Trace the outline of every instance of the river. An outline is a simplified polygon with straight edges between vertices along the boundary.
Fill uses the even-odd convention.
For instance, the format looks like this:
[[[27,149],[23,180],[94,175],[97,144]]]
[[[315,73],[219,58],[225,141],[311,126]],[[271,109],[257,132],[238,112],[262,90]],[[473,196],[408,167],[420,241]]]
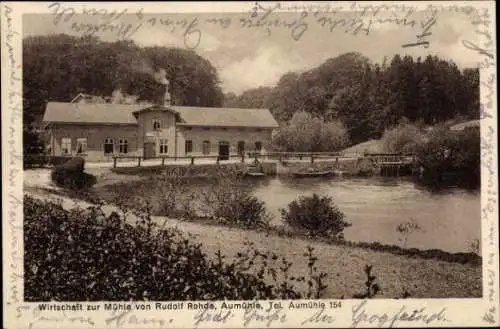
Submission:
[[[420,226],[422,230],[416,230],[407,237],[406,248],[439,249],[451,252],[470,252],[470,243],[481,236],[480,221],[480,191],[471,191],[455,188],[446,189],[438,192],[430,190],[404,178],[387,178],[383,177],[367,178],[317,178],[289,179],[277,177],[260,180],[248,180],[248,186],[259,199],[265,201],[267,209],[273,216],[273,224],[282,224],[279,209],[285,207],[290,202],[302,195],[310,195],[314,193],[330,196],[352,225],[344,230],[345,240],[383,243],[404,246],[400,233],[396,230],[398,225],[412,220]]]

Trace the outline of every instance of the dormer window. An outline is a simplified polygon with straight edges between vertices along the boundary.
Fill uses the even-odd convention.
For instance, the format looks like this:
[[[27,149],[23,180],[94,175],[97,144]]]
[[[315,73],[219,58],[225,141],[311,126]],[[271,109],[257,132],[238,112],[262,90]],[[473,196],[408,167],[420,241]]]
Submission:
[[[153,130],[160,130],[161,128],[161,120],[157,118],[156,118],[152,120],[153,126]]]

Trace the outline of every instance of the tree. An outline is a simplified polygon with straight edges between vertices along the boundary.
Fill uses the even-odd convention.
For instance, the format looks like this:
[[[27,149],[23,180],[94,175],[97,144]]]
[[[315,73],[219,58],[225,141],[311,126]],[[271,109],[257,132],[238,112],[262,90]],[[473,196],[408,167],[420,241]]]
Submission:
[[[273,148],[280,151],[299,152],[307,152],[338,151],[347,144],[348,139],[346,130],[341,122],[337,121],[324,122],[321,118],[315,117],[304,111],[295,113],[289,124],[281,127],[278,133],[273,137],[272,144]]]
[[[475,69],[467,69],[460,71],[455,63],[429,55],[425,59],[396,55],[390,60],[384,59],[383,64],[371,63],[369,59],[358,53],[346,53],[329,59],[317,67],[301,73],[289,72],[283,75],[275,87],[251,90],[244,94],[232,103],[249,108],[249,103],[259,100],[258,104],[270,109],[276,118],[283,124],[288,124],[296,112],[306,112],[329,121],[336,120],[344,123],[351,142],[357,143],[382,136],[385,130],[390,129],[399,123],[402,118],[407,118],[412,123],[436,124],[447,120],[460,118],[466,119],[479,117],[479,71]]]
[[[424,141],[424,135],[417,126],[403,121],[398,125],[385,131],[382,137],[382,141],[385,152],[392,153],[401,153],[406,154],[411,153],[415,153]]]

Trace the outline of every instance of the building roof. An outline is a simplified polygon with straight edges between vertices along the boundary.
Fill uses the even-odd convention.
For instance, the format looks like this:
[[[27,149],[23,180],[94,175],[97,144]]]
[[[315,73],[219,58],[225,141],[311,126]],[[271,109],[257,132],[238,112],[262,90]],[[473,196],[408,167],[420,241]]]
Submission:
[[[53,123],[101,124],[138,124],[133,112],[141,112],[146,109],[155,107],[161,109],[161,108],[178,113],[180,118],[179,125],[193,126],[247,127],[264,128],[277,128],[278,124],[268,109],[213,108],[207,107],[171,106],[166,107],[140,104],[135,105],[121,104],[74,103],[48,102],[43,120],[44,122]]]
[[[182,106],[172,106],[172,109],[179,113],[181,121],[178,125],[195,126],[209,126],[232,127],[248,127],[271,128],[277,128],[278,124],[268,109],[227,108],[194,107]]]
[[[69,123],[92,124],[138,124],[134,116],[133,117],[133,112],[144,108],[144,105],[109,104],[87,103],[73,103],[49,102],[47,105],[43,120],[44,122],[55,123]]]
[[[94,103],[104,103],[106,102],[106,98],[101,96],[89,95],[90,94],[79,93],[78,95],[74,97],[71,101],[71,103],[75,103],[83,101],[86,101]]]

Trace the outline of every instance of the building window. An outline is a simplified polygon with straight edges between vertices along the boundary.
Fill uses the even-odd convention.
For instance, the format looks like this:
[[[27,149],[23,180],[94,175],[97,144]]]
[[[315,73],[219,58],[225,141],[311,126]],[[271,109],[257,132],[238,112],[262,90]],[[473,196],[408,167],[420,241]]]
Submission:
[[[123,154],[127,154],[128,152],[128,143],[127,139],[123,138],[119,140],[119,153]]]
[[[153,122],[153,129],[156,130],[160,130],[161,128],[161,120],[156,118],[152,120]]]
[[[192,153],[193,148],[193,144],[191,140],[186,140],[185,143],[185,152],[186,154],[191,153]]]
[[[237,151],[239,155],[242,155],[245,151],[245,142],[243,141],[238,141],[237,146]]]
[[[71,138],[62,138],[61,145],[61,150],[62,154],[71,154]]]
[[[259,152],[262,150],[262,142],[258,141],[256,142],[255,143],[255,149],[258,153]]]
[[[87,149],[87,139],[85,138],[78,138],[77,141],[76,153],[78,154],[82,154],[86,153]]]
[[[185,130],[189,130],[188,131],[193,129],[191,128],[193,127],[186,127]]]
[[[110,138],[106,138],[104,142],[104,154],[112,154],[114,151],[114,147],[113,140]]]
[[[207,155],[210,154],[210,141],[206,140],[205,139],[202,143],[202,149],[203,155]]]
[[[205,127],[204,126],[203,130],[207,131],[211,129],[209,127]]]
[[[159,142],[159,153],[162,154],[167,154],[168,152],[168,140],[166,139],[160,139]]]
[[[262,129],[256,129],[257,132],[262,132]]]

